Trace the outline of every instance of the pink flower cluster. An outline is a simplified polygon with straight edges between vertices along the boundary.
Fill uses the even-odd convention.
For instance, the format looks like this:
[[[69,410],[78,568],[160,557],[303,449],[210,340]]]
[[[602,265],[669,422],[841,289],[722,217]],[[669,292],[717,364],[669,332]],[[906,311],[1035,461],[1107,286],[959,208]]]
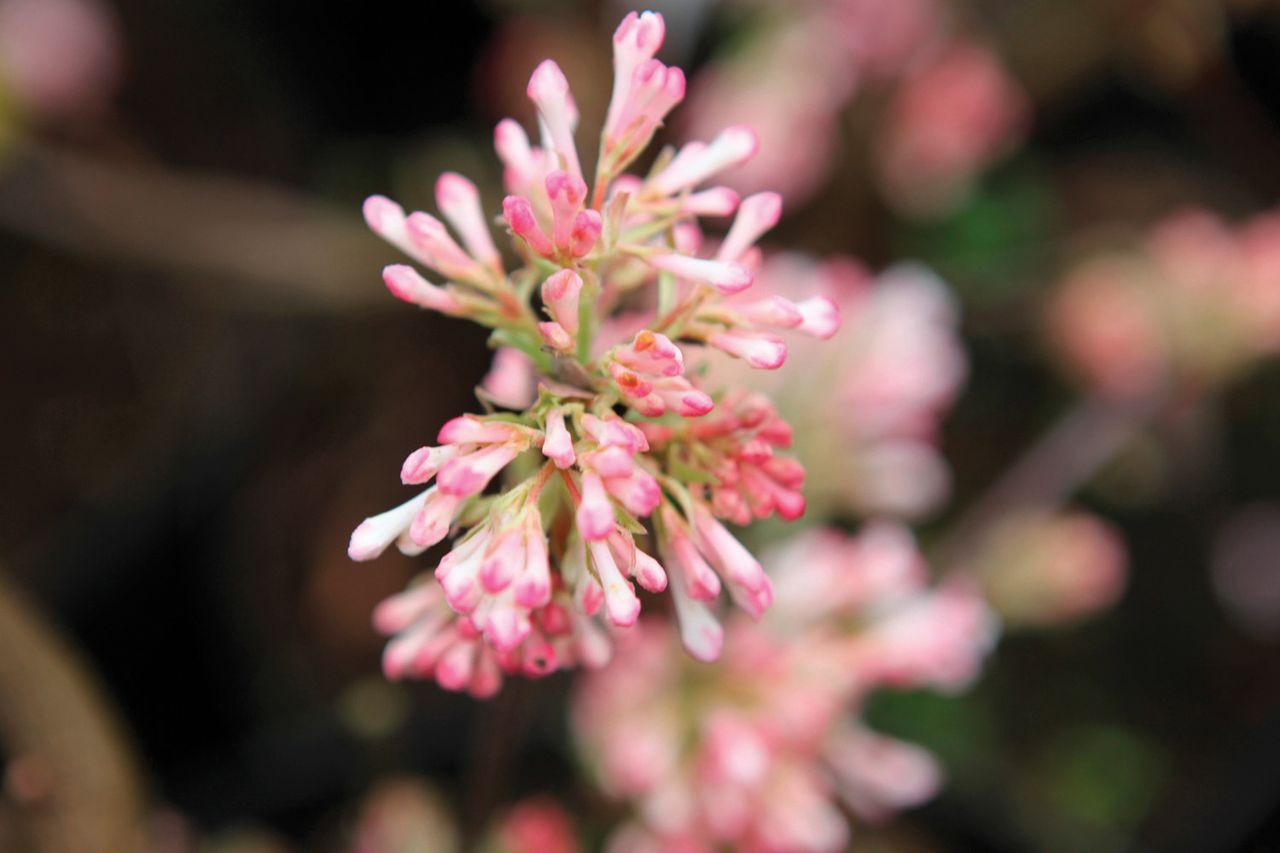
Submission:
[[[1078,510],[1055,513],[1023,512],[1004,519],[988,536],[972,566],[990,604],[1008,625],[1052,626],[1084,619],[1114,605],[1124,590],[1127,572],[1127,555],[1122,536],[1113,526],[1093,515]]]
[[[765,152],[731,178],[731,186],[745,192],[771,186],[797,201],[820,191],[839,153],[841,114],[861,90],[893,85],[887,112],[880,122],[874,152],[878,177],[888,199],[908,214],[929,215],[945,211],[961,200],[976,175],[1005,153],[1022,137],[1027,116],[1026,99],[989,49],[952,36],[948,16],[936,0],[799,0],[781,9],[770,7],[739,51],[717,60],[693,82],[689,129],[695,136],[726,121],[749,121],[760,132]]]
[[[1159,222],[1140,245],[1084,260],[1062,283],[1048,306],[1047,320],[1054,343],[1069,369],[1099,393],[1112,397],[1144,397],[1164,389],[1197,390],[1227,381],[1261,357],[1280,350],[1280,238],[1280,212],[1271,211],[1235,227],[1207,210],[1186,210]]]
[[[576,147],[577,109],[562,71],[549,59],[534,70],[526,92],[538,110],[538,143],[511,119],[500,122],[494,135],[507,189],[502,218],[522,264],[509,272],[492,236],[476,187],[458,174],[445,174],[435,186],[440,219],[374,195],[363,208],[369,227],[436,277],[406,265],[387,266],[383,277],[392,293],[406,302],[490,327],[500,354],[485,384],[487,400],[512,412],[457,417],[403,463],[401,480],[425,489],[395,509],[367,519],[351,536],[350,557],[371,560],[392,545],[415,555],[453,536],[452,548],[435,569],[435,581],[424,580],[379,607],[376,625],[392,637],[384,658],[387,675],[433,677],[444,687],[490,696],[506,673],[541,674],[576,663],[601,665],[609,656],[608,632],[635,624],[642,605],[636,590],[672,594],[690,652],[707,661],[720,653],[721,629],[714,602],[723,587],[751,615],[760,616],[774,597],[768,576],[720,519],[741,523],[775,514],[791,520],[804,510],[801,467],[777,452],[790,444],[790,430],[764,398],[731,389],[718,401],[701,383],[694,359],[715,350],[762,371],[781,367],[789,351],[780,331],[829,338],[839,326],[838,308],[826,295],[795,302],[778,293],[747,299],[762,260],[755,243],[781,216],[777,194],[739,195],[708,181],[751,158],[758,146],[754,132],[739,126],[660,154],[644,176],[627,172],[684,93],[684,74],[654,58],[665,36],[661,15],[631,13],[614,34],[614,87],[590,187]],[[698,217],[735,217],[722,240],[704,241]]]
[[[721,664],[710,671],[670,653],[674,640],[663,624],[645,622],[619,645],[617,665],[586,675],[574,696],[574,732],[607,793],[632,805],[632,819],[611,838],[610,851],[704,850],[833,851],[847,849],[850,828],[838,802],[872,823],[931,798],[941,782],[941,767],[924,749],[870,731],[856,720],[863,698],[880,687],[961,689],[973,679],[994,638],[995,622],[971,584],[955,583],[929,588],[923,562],[907,530],[881,522],[852,537],[826,529],[804,534],[766,556],[776,584],[775,606],[760,624],[737,617],[726,626],[731,641]]]
[[[765,258],[756,282],[801,302],[818,294],[837,306],[843,323],[839,339],[821,347],[803,344],[790,348],[791,363],[809,380],[801,383],[766,379],[757,386],[767,390],[796,432],[798,452],[810,473],[807,492],[821,506],[875,516],[918,517],[938,508],[949,494],[950,475],[937,444],[941,426],[966,377],[966,360],[959,337],[959,309],[949,289],[933,272],[917,264],[900,263],[874,277],[852,258],[818,262],[798,254],[780,253]]]

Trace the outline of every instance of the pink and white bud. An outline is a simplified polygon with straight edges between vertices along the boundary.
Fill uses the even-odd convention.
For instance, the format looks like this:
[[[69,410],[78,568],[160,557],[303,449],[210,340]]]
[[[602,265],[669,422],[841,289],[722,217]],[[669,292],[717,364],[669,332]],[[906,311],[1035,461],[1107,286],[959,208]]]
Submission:
[[[578,529],[584,539],[590,542],[603,540],[613,532],[615,523],[615,513],[600,475],[592,471],[582,473],[581,500],[576,512],[576,521]]]
[[[490,400],[498,405],[515,410],[523,410],[533,403],[537,395],[535,370],[532,360],[522,351],[513,347],[501,347],[496,350],[491,367],[481,383]]]
[[[551,580],[546,536],[543,530],[540,512],[534,507],[525,515],[524,530],[525,560],[515,583],[515,598],[517,603],[525,607],[543,607],[551,601]]]
[[[935,796],[943,783],[942,768],[932,755],[920,747],[855,726],[838,734],[824,751],[824,758],[834,773],[841,796],[860,818],[873,823],[883,822],[898,812],[923,804]]]
[[[436,438],[442,444],[484,444],[514,441],[527,437],[526,431],[514,424],[501,421],[487,420],[474,415],[462,415],[451,419],[442,426]]]
[[[440,467],[459,453],[459,447],[455,445],[444,445],[442,446],[426,446],[414,451],[404,461],[401,471],[401,482],[406,485],[426,483],[435,476]]]
[[[434,217],[422,212],[414,212],[408,216],[406,223],[409,239],[418,252],[424,263],[448,278],[464,281],[481,281],[485,276],[479,264],[460,247],[449,234],[443,223]]]
[[[672,570],[674,576],[678,574],[685,584],[684,589],[691,598],[707,601],[714,600],[721,592],[721,583],[715,572],[702,556],[689,534],[684,522],[669,505],[663,507],[661,514],[665,536],[660,544],[666,563]]]
[[[645,257],[645,261],[658,270],[669,272],[681,278],[712,286],[724,294],[729,295],[741,292],[751,286],[754,276],[750,269],[737,263],[697,258],[673,252],[664,252]]]
[[[704,663],[712,663],[719,659],[723,648],[724,630],[710,606],[703,600],[695,600],[687,590],[688,580],[679,576],[681,569],[669,563],[673,582],[669,585],[674,603],[682,643],[691,656]]]
[[[804,322],[804,318],[797,304],[781,296],[774,295],[749,303],[734,306],[734,310],[751,323],[787,329],[797,328]]]
[[[833,300],[825,296],[814,296],[795,304],[803,319],[797,330],[822,340],[831,339],[839,329],[841,321],[839,308]]]
[[[578,179],[582,180],[582,172],[572,134],[577,122],[577,109],[572,100],[567,79],[557,64],[548,59],[539,64],[531,76],[526,93],[537,107],[540,125],[546,138],[546,143],[559,157],[563,169]]]
[[[582,278],[572,269],[563,269],[544,280],[541,289],[541,295],[544,306],[552,318],[571,335],[576,335],[578,330],[580,309],[580,297],[583,286]]]
[[[681,212],[687,215],[705,217],[726,217],[732,215],[738,208],[740,200],[738,193],[727,187],[717,187],[688,195],[681,202]]]
[[[736,217],[717,254],[718,259],[724,261],[741,261],[762,235],[775,226],[781,217],[782,209],[782,198],[775,192],[762,192],[743,199],[737,211]]]
[[[634,12],[628,13],[613,35],[613,51],[614,85],[605,121],[605,127],[618,126],[619,116],[631,94],[634,73],[641,64],[654,58],[665,38],[665,25],[661,14],[647,11],[639,15]]]
[[[409,243],[404,210],[400,205],[383,195],[372,195],[363,202],[363,215],[370,230],[407,254],[416,255]]]
[[[435,195],[438,207],[448,222],[462,238],[463,242],[471,256],[494,271],[501,274],[502,267],[499,253],[494,243],[481,206],[477,189],[470,180],[454,172],[446,172],[438,178],[435,188]]]
[[[628,450],[633,454],[649,451],[649,444],[644,432],[636,426],[625,421],[615,415],[609,415],[603,418],[598,418],[592,415],[585,415],[583,419],[584,430],[594,441],[603,446],[618,446]]]
[[[635,469],[634,460],[631,454],[623,448],[615,446],[606,446],[583,454],[580,458],[580,462],[584,469],[590,469],[595,471],[605,478],[630,476]]]
[[[606,542],[602,540],[588,541],[588,548],[603,591],[605,611],[611,622],[620,627],[628,627],[635,624],[642,606],[630,583],[624,578],[615,561]]]
[[[758,138],[750,128],[739,125],[724,129],[711,144],[688,143],[676,156],[649,184],[649,189],[660,195],[673,195],[700,184],[715,174],[742,164],[751,158],[758,149]]]
[[[632,342],[617,349],[614,357],[621,363],[637,371],[664,377],[673,377],[682,375],[684,371],[684,361],[682,352],[677,345],[664,335],[646,329],[636,334]]]
[[[572,247],[574,229],[576,216],[582,209],[587,192],[586,184],[580,176],[575,176],[559,169],[548,174],[545,180],[545,188],[550,203],[553,221],[552,241],[556,248],[563,254],[569,253]]]
[[[557,322],[539,322],[538,327],[539,334],[546,345],[555,351],[563,353],[571,351],[574,347],[574,337]]]
[[[542,452],[547,458],[552,460],[558,468],[565,469],[573,465],[575,461],[575,456],[572,438],[565,424],[564,413],[562,409],[552,409],[546,416],[544,428],[544,439],[542,447]]]
[[[687,379],[678,378],[661,381],[655,384],[653,393],[663,401],[665,407],[671,409],[681,416],[691,418],[704,416],[714,408],[714,402],[708,394],[693,387]]]
[[[785,343],[774,334],[741,330],[729,330],[714,334],[708,338],[707,343],[731,355],[741,358],[754,368],[771,370],[779,368],[786,361],[787,349]]]
[[[732,585],[736,585],[751,593],[758,593],[771,586],[760,564],[738,540],[704,508],[699,507],[695,509],[694,526],[701,549],[708,557],[721,575]]]
[[[504,166],[504,186],[509,194],[524,194],[533,182],[539,178],[543,170],[541,159],[534,153],[524,129],[516,122],[509,118],[503,120],[495,127],[494,142],[495,149]]]
[[[408,529],[413,520],[434,490],[429,489],[391,510],[366,519],[354,530],[350,538],[348,556],[354,561],[366,561],[374,559],[379,556]]]
[[[436,486],[428,491],[424,502],[412,520],[409,530],[409,537],[413,544],[423,548],[429,547],[441,541],[447,536],[454,517],[462,502],[462,498],[442,491]]]
[[[575,216],[571,232],[568,250],[570,255],[575,258],[581,258],[587,256],[595,247],[598,242],[603,230],[603,219],[597,211],[590,209],[581,211]]]
[[[652,58],[644,61],[633,69],[629,86],[618,110],[610,116],[604,127],[605,156],[613,159],[615,169],[623,167],[647,146],[657,128],[669,113],[685,97],[686,83],[683,71]]]
[[[604,483],[607,491],[623,505],[631,514],[642,517],[647,516],[656,509],[661,500],[661,491],[655,478],[647,472],[636,470],[625,476],[605,478]]]
[[[524,241],[533,252],[545,258],[553,258],[555,253],[553,245],[538,223],[529,200],[523,196],[511,195],[505,198],[503,204],[504,217],[513,233]]]
[[[497,593],[507,589],[518,574],[525,557],[524,538],[523,531],[518,528],[512,528],[498,535],[486,551],[479,569],[479,579],[485,590],[490,593]]]
[[[383,269],[383,279],[392,294],[403,301],[442,313],[456,316],[465,312],[451,293],[445,289],[430,283],[413,268],[405,265],[389,265]]]
[[[677,253],[693,257],[699,254],[705,238],[702,230],[696,222],[690,221],[681,221],[674,226],[674,247]]]
[[[451,459],[442,467],[437,476],[437,483],[443,492],[460,497],[466,497],[481,492],[497,474],[519,455],[523,448],[515,443],[504,443],[491,445],[468,454]]]

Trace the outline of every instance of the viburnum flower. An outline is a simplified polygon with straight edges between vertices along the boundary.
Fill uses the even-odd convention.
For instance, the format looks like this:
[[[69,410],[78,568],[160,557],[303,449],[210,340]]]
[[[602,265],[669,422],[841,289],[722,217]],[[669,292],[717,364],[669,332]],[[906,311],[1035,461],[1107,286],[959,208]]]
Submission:
[[[610,840],[611,851],[711,850],[808,851],[815,853],[848,849],[850,827],[839,801],[865,822],[877,822],[932,797],[943,780],[939,763],[923,748],[870,731],[858,718],[864,697],[879,687],[961,689],[971,682],[994,640],[995,620],[972,584],[952,582],[930,588],[924,563],[909,532],[898,524],[872,523],[855,537],[824,529],[802,534],[764,555],[777,583],[775,607],[758,624],[737,615],[726,624],[728,642],[721,666],[709,671],[672,654],[673,633],[662,621],[648,620],[620,641],[615,664],[578,680],[573,700],[573,733],[606,793],[631,805],[631,818]]]
[[[1055,347],[1066,367],[1101,395],[1114,399],[1147,397],[1163,391],[1194,392],[1229,382],[1262,358],[1280,352],[1280,290],[1275,284],[1280,276],[1280,211],[1271,210],[1233,227],[1212,211],[1190,208],[1165,217],[1140,243],[1085,259],[1067,275],[1048,304],[1047,321]]]
[[[689,651],[704,661],[718,657],[722,635],[715,600],[722,589],[754,617],[763,613],[774,597],[768,575],[723,522],[742,524],[775,514],[790,520],[804,512],[803,469],[781,453],[790,443],[790,429],[750,383],[727,389],[702,387],[702,361],[729,356],[762,371],[781,368],[788,354],[783,332],[830,338],[838,326],[838,311],[829,301],[799,303],[751,289],[761,257],[755,243],[781,215],[781,198],[770,192],[744,198],[710,181],[754,155],[757,137],[746,126],[729,127],[710,140],[660,152],[644,174],[629,172],[685,91],[684,73],[655,59],[665,33],[660,14],[628,14],[614,35],[614,85],[593,174],[585,171],[576,146],[577,109],[562,71],[549,59],[534,69],[526,92],[538,110],[537,143],[510,118],[497,125],[494,146],[505,167],[502,221],[521,263],[512,271],[503,262],[476,187],[460,175],[445,173],[436,184],[437,215],[406,211],[385,196],[370,197],[363,208],[369,227],[419,265],[389,265],[382,275],[392,294],[408,303],[487,326],[498,355],[482,389],[485,402],[508,411],[458,416],[444,425],[434,443],[411,453],[400,479],[423,490],[400,506],[364,521],[351,536],[350,557],[371,560],[392,545],[414,555],[452,537],[452,547],[433,573],[377,609],[376,626],[392,637],[383,660],[387,675],[434,677],[442,686],[484,696],[498,689],[504,673],[538,675],[579,662],[599,666],[609,657],[609,631],[634,625],[642,607],[636,590],[671,593]],[[704,240],[698,219],[734,216],[722,240]]]
[[[754,385],[794,427],[797,454],[811,472],[808,492],[820,513],[829,508],[871,516],[919,517],[941,506],[950,488],[949,469],[938,447],[942,423],[966,377],[967,363],[960,338],[958,302],[940,277],[919,263],[900,262],[874,276],[852,257],[821,260],[783,251],[765,256],[756,274],[756,285],[773,293],[766,302],[747,293],[731,302],[733,309],[758,314],[776,310],[769,302],[790,302],[804,315],[803,324],[820,332],[835,316],[843,319],[839,338],[826,344],[819,339],[793,342],[788,351],[790,370],[763,376]],[[728,384],[742,381],[750,372],[735,363],[719,363],[711,375]],[[805,376],[806,382],[792,381],[792,372]]]

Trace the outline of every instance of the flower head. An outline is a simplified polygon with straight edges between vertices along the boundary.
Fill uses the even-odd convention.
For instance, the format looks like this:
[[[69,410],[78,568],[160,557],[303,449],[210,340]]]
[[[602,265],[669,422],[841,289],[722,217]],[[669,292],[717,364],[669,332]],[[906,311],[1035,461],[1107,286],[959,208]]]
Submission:
[[[369,227],[426,270],[398,263],[383,271],[388,288],[403,301],[491,328],[498,354],[483,386],[484,400],[508,411],[455,418],[441,429],[437,443],[410,453],[401,470],[402,482],[425,488],[401,506],[366,520],[351,537],[350,556],[367,561],[392,545],[414,555],[452,537],[451,548],[428,578],[384,603],[374,620],[391,637],[385,661],[388,676],[432,676],[445,687],[488,696],[507,672],[536,675],[579,662],[598,665],[609,657],[609,634],[637,623],[644,593],[671,592],[691,654],[706,661],[719,656],[723,634],[715,600],[722,591],[750,615],[760,617],[773,601],[773,586],[759,563],[721,521],[743,524],[771,515],[793,520],[804,511],[803,469],[783,454],[792,434],[766,398],[748,390],[703,388],[703,355],[716,349],[759,369],[782,367],[791,331],[828,339],[839,325],[838,311],[830,300],[792,301],[751,290],[761,258],[756,244],[781,216],[781,198],[765,191],[746,198],[709,182],[755,155],[757,136],[742,125],[660,155],[647,176],[626,172],[684,96],[684,74],[655,59],[665,34],[660,14],[628,14],[614,36],[615,84],[593,173],[583,167],[575,137],[579,116],[567,78],[551,59],[534,69],[526,91],[537,111],[536,145],[516,122],[504,119],[495,130],[495,148],[505,167],[502,219],[522,263],[515,271],[504,268],[478,191],[465,177],[447,172],[435,186],[439,215],[406,211],[385,196],[370,197],[364,210]],[[735,215],[722,240],[704,242],[697,217]]]

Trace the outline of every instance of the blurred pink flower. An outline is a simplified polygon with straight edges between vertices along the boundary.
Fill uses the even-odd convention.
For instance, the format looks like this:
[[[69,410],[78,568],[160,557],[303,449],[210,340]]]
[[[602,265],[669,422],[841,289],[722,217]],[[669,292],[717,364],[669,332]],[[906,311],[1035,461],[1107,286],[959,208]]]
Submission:
[[[711,849],[719,845],[759,851],[830,851],[846,849],[850,830],[836,803],[842,799],[864,819],[877,820],[932,797],[940,782],[941,770],[924,750],[868,732],[856,721],[862,697],[881,686],[960,688],[974,675],[994,638],[994,623],[979,599],[957,585],[930,591],[922,560],[908,531],[884,522],[851,537],[825,529],[803,534],[763,555],[776,581],[776,604],[759,624],[738,616],[728,622],[725,658],[712,670],[672,654],[675,638],[667,624],[643,622],[619,642],[617,664],[582,679],[573,700],[574,734],[608,794],[633,804],[632,822],[614,835],[610,850]]]
[[[1211,212],[1193,209],[1171,215],[1155,225],[1147,239],[1133,248],[1086,259],[1065,278],[1048,304],[1047,321],[1053,343],[1069,369],[1099,393],[1115,397],[1144,397],[1168,385],[1194,390],[1225,382],[1249,367],[1257,359],[1280,350],[1280,287],[1275,286],[1280,268],[1280,213],[1268,212],[1234,228]]]
[[[570,816],[558,803],[547,797],[536,797],[519,802],[500,817],[493,835],[493,841],[485,849],[497,853],[578,853],[581,849]]]
[[[781,192],[790,202],[800,204],[818,191],[830,173],[839,147],[840,115],[865,80],[889,81],[938,46],[946,24],[934,0],[801,0],[783,5],[769,4],[742,46],[715,61],[693,81],[684,133],[694,139],[727,122],[749,122],[761,138],[761,154],[729,178],[729,185],[743,194],[769,188]]]
[[[956,42],[927,67],[910,77],[900,87],[876,143],[880,179],[888,199],[904,213],[925,216],[947,213],[963,200],[977,174],[1013,148],[1024,136],[1030,111],[1024,93],[989,49],[973,44]]]
[[[23,106],[38,118],[66,118],[102,107],[115,90],[121,73],[121,46],[117,22],[111,9],[97,0],[0,0],[0,87],[11,91]]]
[[[1124,590],[1127,571],[1127,555],[1121,534],[1111,525],[1093,515],[1081,512],[1064,512],[1053,514],[1024,514],[1004,521],[992,533],[973,564],[989,602],[1012,625],[1058,625],[1086,618],[1114,605]]]
[[[959,338],[958,304],[944,283],[926,267],[909,263],[895,265],[874,278],[851,258],[818,262],[800,255],[783,253],[767,256],[757,273],[757,281],[797,302],[819,297],[829,299],[841,318],[841,330],[821,348],[801,339],[789,344],[789,361],[808,381],[796,383],[759,378],[758,385],[770,393],[795,432],[797,449],[808,473],[806,491],[813,506],[851,509],[862,514],[919,517],[937,508],[949,496],[950,472],[937,447],[941,424],[965,380],[968,365]],[[717,371],[736,369],[728,365],[716,365]]]

